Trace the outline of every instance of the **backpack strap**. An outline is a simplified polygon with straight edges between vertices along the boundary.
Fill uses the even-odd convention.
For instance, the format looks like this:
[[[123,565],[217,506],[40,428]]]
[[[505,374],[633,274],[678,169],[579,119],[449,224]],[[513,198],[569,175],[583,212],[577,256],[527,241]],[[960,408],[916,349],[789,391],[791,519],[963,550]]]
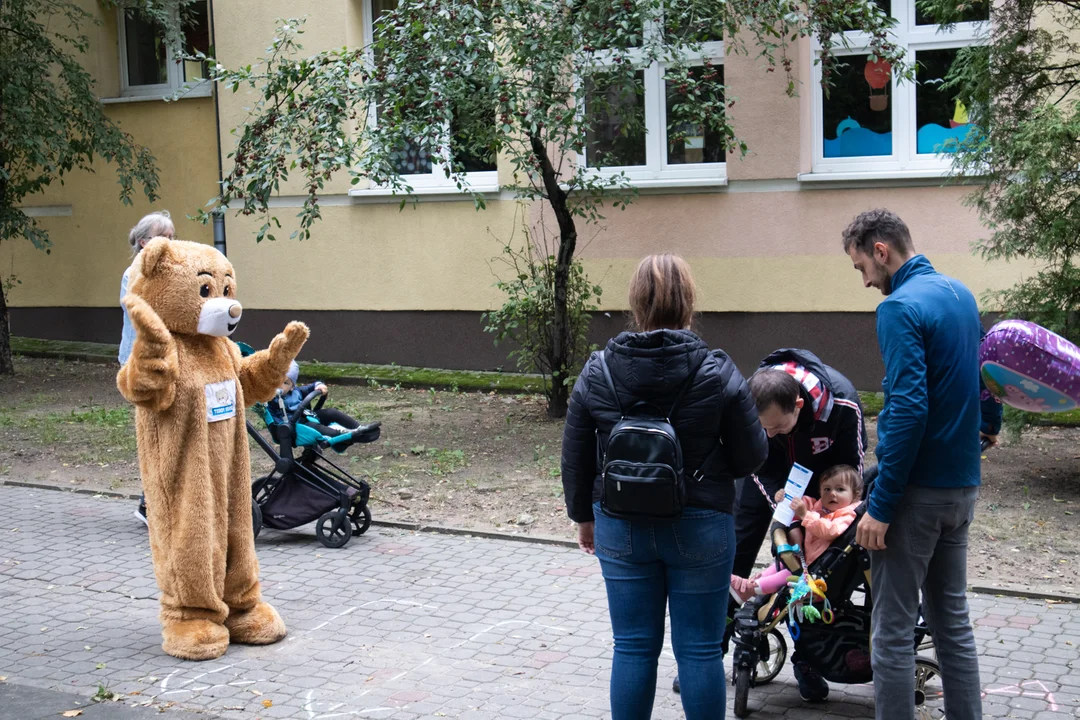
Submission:
[[[605,380],[608,387],[611,391],[618,410],[621,417],[626,417],[623,408],[618,396],[618,392],[614,383],[613,378],[610,372],[606,357],[606,350],[600,351],[600,363]]]

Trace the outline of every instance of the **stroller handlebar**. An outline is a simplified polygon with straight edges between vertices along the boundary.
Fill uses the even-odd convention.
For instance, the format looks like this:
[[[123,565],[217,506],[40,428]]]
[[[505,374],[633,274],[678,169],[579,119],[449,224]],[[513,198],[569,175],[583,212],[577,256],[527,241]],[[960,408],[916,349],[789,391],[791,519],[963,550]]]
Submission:
[[[288,420],[290,426],[294,426],[302,416],[305,410],[309,409],[311,402],[318,396],[322,396],[318,390],[314,390],[306,396],[304,398],[295,411],[291,415]],[[325,396],[324,395],[315,409],[321,408],[323,400]]]

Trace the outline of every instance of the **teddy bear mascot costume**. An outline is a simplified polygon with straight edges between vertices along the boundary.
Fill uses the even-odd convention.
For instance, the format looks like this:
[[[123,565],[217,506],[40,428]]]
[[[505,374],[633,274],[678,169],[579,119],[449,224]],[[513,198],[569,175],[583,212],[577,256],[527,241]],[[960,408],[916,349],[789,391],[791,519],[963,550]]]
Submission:
[[[275,609],[261,600],[252,524],[249,453],[243,407],[272,397],[309,334],[305,324],[292,321],[265,350],[243,358],[237,345],[228,339],[241,317],[242,307],[235,299],[237,285],[232,264],[211,245],[156,238],[146,245],[133,262],[132,281],[124,302],[136,332],[133,352],[117,376],[117,388],[136,408],[136,427],[140,468],[147,502],[149,532],[154,568],[161,595],[162,648],[166,653],[183,659],[204,660],[222,657],[230,642],[258,645],[275,643],[286,635],[286,627]]]

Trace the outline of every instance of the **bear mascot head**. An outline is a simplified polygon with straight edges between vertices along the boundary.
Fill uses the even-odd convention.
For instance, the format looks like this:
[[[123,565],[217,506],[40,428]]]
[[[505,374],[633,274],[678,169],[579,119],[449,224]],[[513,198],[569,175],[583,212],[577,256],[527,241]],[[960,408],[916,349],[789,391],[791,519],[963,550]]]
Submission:
[[[249,404],[269,400],[285,379],[286,372],[308,337],[307,326],[293,321],[262,351],[243,358],[237,345],[229,340],[242,318],[235,271],[226,257],[209,245],[155,238],[133,260],[129,293],[122,299],[136,332],[132,353],[117,375],[118,390],[136,406],[136,432],[154,568],[161,593],[162,650],[181,659],[202,660],[220,657],[231,643],[270,644],[285,636],[285,625],[276,611],[261,599],[252,524],[249,453],[243,409]]]

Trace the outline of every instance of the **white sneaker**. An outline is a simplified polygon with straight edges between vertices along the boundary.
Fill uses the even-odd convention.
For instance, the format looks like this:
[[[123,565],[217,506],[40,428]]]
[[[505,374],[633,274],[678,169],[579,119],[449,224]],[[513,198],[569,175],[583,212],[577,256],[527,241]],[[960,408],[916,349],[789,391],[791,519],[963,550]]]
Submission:
[[[145,505],[141,503],[132,514],[145,525],[148,527],[148,521],[146,515]]]

